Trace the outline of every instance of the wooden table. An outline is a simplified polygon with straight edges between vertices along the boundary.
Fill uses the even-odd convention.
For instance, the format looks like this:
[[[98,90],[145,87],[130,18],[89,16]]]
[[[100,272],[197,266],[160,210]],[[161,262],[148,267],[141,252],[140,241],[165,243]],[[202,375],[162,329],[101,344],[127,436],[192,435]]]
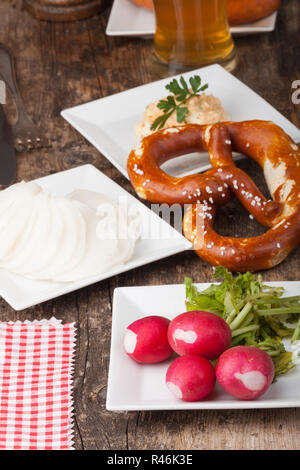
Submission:
[[[181,283],[187,274],[195,281],[212,281],[212,269],[191,251],[140,268],[18,313],[14,312],[4,301],[0,301],[0,321],[49,318],[53,315],[66,321],[77,321],[78,333],[76,368],[74,385],[75,413],[75,440],[77,449],[299,449],[299,409],[281,409],[226,411],[152,412],[108,412],[105,407],[111,326],[112,295],[115,287],[173,283]],[[40,22],[24,11],[20,0],[2,0],[0,4],[0,41],[10,47],[15,54],[18,79],[27,110],[52,141],[52,148],[18,154],[18,180],[29,180],[90,162],[127,190],[133,193],[129,182],[95,149],[59,116],[62,109],[118,92],[152,81],[154,77],[147,71],[146,62],[151,50],[151,41],[142,39],[110,38],[104,35],[109,12],[86,21],[65,24]],[[267,100],[295,124],[299,125],[299,114],[291,102],[291,82],[300,78],[299,18],[300,4],[298,0],[285,0],[279,13],[276,31],[266,34],[236,38],[240,62],[236,76]],[[239,205],[233,201],[220,211],[217,224],[223,234],[260,234],[263,229],[253,222]],[[300,246],[285,262],[263,274],[265,280],[300,280]],[[255,164],[244,160],[240,165],[263,187],[263,177]],[[15,115],[10,99],[5,108],[10,118]]]

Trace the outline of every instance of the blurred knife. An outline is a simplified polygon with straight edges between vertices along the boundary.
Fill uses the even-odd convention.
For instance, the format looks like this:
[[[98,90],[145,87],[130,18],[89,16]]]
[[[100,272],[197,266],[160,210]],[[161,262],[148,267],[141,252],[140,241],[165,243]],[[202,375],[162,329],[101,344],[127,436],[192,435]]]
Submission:
[[[0,104],[0,186],[7,186],[13,183],[16,177],[16,155],[14,145],[14,141],[11,128],[8,122],[2,107]]]

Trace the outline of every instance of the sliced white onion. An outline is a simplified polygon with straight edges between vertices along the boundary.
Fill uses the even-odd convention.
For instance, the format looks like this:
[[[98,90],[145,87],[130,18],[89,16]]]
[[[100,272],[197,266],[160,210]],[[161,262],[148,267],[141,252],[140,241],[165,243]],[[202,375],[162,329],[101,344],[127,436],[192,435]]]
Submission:
[[[38,196],[33,198],[29,207],[31,210],[25,228],[13,250],[8,254],[8,256],[1,260],[1,266],[6,268],[19,274],[19,270],[24,264],[28,256],[28,251],[30,244],[33,230],[35,226],[38,222],[40,205]]]
[[[82,214],[85,219],[87,229],[86,236],[86,249],[85,254],[80,263],[68,270],[66,270],[55,276],[54,280],[60,282],[66,282],[77,281],[90,276],[94,276],[100,273],[107,271],[110,267],[113,261],[114,253],[117,251],[118,241],[114,239],[104,240],[100,240],[97,236],[97,219],[95,215],[95,211],[86,206],[82,205]]]
[[[18,274],[29,276],[34,269],[38,269],[42,253],[42,250],[48,249],[46,247],[45,241],[49,232],[51,224],[51,220],[49,208],[50,195],[42,192],[34,197],[32,205],[32,212],[35,218],[30,220],[30,231],[25,232],[25,239],[19,241],[22,246],[22,250],[19,249],[18,252],[13,255],[10,262],[6,263],[6,267],[14,270]]]
[[[61,214],[63,222],[63,236],[60,240],[58,248],[47,268],[43,273],[40,273],[41,279],[56,280],[56,278],[64,272],[73,271],[85,256],[86,244],[86,232],[87,230],[86,223],[78,206],[70,201],[66,198],[56,198],[54,202],[56,206],[56,211]]]
[[[132,256],[137,236],[119,237],[118,228],[128,225],[129,219],[117,205],[104,196],[96,192],[80,190],[74,192],[67,197],[55,197],[48,193],[42,191],[41,187],[35,183],[26,183],[22,182],[0,192],[0,266],[25,277],[37,280],[51,280],[57,282],[71,282],[94,276],[109,270],[114,266],[124,263]],[[111,230],[115,236],[106,236],[107,229]]]

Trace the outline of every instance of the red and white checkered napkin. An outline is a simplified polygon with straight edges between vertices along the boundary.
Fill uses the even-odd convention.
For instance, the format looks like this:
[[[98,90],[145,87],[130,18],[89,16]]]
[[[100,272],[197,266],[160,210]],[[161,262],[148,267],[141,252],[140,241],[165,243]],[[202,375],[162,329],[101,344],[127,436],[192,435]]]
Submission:
[[[33,450],[72,449],[73,440],[72,435],[73,418],[72,380],[76,330],[73,323],[63,324],[53,317],[52,320],[0,323],[0,449],[28,449]]]

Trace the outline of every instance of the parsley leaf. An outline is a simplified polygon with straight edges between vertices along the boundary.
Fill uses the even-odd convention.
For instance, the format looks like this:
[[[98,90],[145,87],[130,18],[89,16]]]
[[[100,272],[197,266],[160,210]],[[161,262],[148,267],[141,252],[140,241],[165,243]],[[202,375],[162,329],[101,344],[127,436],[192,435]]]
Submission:
[[[173,111],[170,111],[172,112],[159,116],[153,123],[151,128],[151,130],[154,125],[154,129],[162,129],[164,126],[166,122],[169,118],[172,115]]]
[[[194,93],[198,93],[197,92],[200,86],[201,82],[201,80],[199,76],[195,76],[190,78],[190,84]]]
[[[201,87],[201,77],[197,75],[189,78],[189,86],[182,75],[179,80],[174,79],[165,87],[171,94],[165,99],[160,100],[157,105],[158,108],[163,111],[163,114],[154,121],[151,126],[151,130],[154,131],[158,129],[162,129],[171,115],[175,112],[178,123],[184,122],[189,112],[188,107],[184,106],[191,98],[202,93],[202,92],[208,88],[208,84],[202,85]]]
[[[176,110],[177,121],[180,123],[184,121],[189,112],[187,107],[177,107]]]

